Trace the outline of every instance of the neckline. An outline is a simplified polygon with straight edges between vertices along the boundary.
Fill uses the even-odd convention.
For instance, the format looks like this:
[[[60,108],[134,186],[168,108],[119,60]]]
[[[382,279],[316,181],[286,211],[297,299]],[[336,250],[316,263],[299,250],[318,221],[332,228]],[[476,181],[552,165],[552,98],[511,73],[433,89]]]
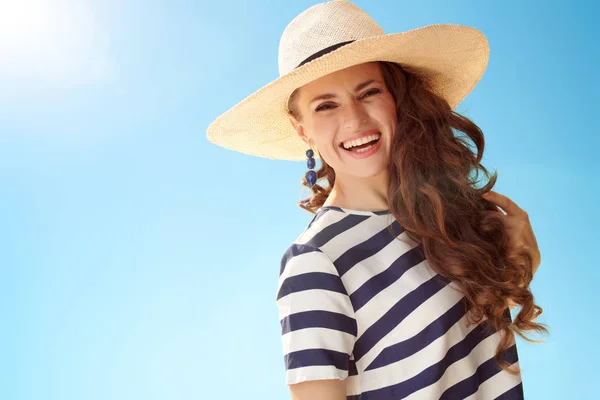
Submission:
[[[345,208],[334,206],[323,206],[317,211],[319,212],[323,211],[332,210],[349,214],[369,216],[384,216],[391,215],[390,210],[371,211],[361,210],[356,210]]]

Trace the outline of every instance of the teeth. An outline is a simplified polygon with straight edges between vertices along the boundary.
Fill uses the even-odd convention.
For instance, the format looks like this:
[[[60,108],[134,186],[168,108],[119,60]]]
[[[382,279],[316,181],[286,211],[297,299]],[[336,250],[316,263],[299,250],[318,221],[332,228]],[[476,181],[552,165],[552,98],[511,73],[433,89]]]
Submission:
[[[342,144],[345,149],[349,149],[353,147],[356,147],[375,140],[379,139],[379,138],[381,134],[380,133],[376,133],[368,136],[357,139],[344,142]]]
[[[356,151],[357,153],[364,152],[372,148],[373,146],[374,145],[370,145],[366,147],[361,149],[357,149]]]

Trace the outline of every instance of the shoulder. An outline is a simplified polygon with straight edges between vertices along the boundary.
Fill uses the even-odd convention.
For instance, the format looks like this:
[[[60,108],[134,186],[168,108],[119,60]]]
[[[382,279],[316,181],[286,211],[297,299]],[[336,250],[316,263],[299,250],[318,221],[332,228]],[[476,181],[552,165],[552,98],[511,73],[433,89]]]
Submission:
[[[332,230],[335,231],[341,222],[348,218],[348,214],[332,210],[325,212],[319,212],[304,231],[285,252],[281,260],[281,268],[277,288],[277,302],[280,312],[280,321],[294,313],[314,312],[320,315],[324,312],[332,312],[345,315],[352,315],[352,310],[345,287],[334,263],[335,255],[331,251]]]
[[[326,208],[318,211],[312,220],[297,239],[286,249],[281,258],[280,273],[280,277],[288,269],[292,268],[298,261],[305,260],[327,259],[326,250],[322,247],[343,230],[349,216],[342,211],[339,211],[334,208]]]
[[[357,245],[380,232],[392,227],[396,231],[401,232],[400,226],[395,226],[392,215],[384,214],[380,215],[370,212],[350,212],[344,209],[333,207],[323,207],[316,215],[304,231],[284,253],[281,260],[280,276],[291,264],[293,265],[297,258],[311,258],[305,255],[312,253],[322,253],[326,257],[335,260],[353,246]]]

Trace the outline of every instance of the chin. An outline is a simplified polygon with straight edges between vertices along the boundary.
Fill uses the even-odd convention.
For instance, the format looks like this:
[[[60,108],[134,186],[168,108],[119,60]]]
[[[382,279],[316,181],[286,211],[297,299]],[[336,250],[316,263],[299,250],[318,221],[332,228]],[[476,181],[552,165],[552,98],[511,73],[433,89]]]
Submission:
[[[375,177],[387,172],[388,164],[388,158],[386,152],[378,152],[380,153],[364,159],[354,159],[346,157],[331,157],[338,160],[334,163],[329,163],[325,157],[324,158],[328,165],[335,171],[338,176],[343,175],[347,177],[352,177],[361,179],[365,179]]]
[[[387,170],[386,166],[382,165],[381,167],[373,168],[362,169],[357,171],[352,175],[360,178],[370,178],[375,177],[387,172]]]
[[[355,165],[346,165],[345,172],[344,170],[345,175],[363,179],[375,177],[387,172],[387,162],[383,160],[375,160],[371,161],[363,160],[359,163],[352,163]]]

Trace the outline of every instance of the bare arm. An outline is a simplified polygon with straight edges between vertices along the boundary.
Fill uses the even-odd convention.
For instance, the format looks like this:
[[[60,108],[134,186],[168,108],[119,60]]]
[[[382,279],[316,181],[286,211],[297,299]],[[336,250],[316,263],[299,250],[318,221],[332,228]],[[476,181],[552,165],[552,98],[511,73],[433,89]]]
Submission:
[[[344,381],[337,379],[332,380],[319,380],[309,381],[291,385],[289,386],[292,400],[346,400],[346,386]]]

